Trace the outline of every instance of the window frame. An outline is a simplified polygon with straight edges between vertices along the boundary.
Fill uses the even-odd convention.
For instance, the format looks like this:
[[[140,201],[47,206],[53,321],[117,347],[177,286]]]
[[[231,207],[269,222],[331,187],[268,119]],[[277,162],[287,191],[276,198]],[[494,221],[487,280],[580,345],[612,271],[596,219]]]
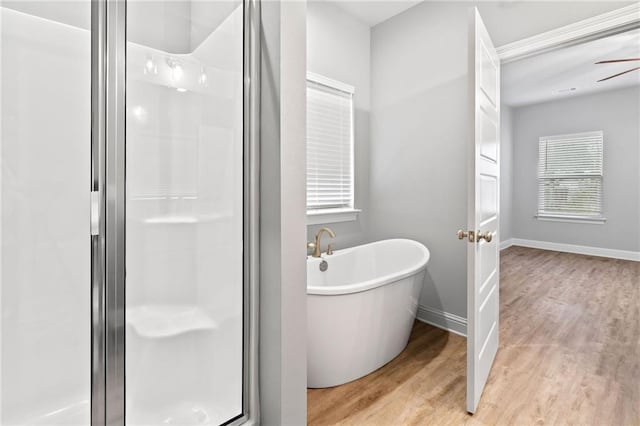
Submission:
[[[308,225],[316,224],[355,221],[361,209],[356,208],[356,196],[355,191],[356,187],[355,164],[355,133],[354,129],[355,113],[355,105],[354,100],[355,92],[355,88],[348,84],[311,72],[307,72],[306,79],[306,91],[309,87],[309,82],[347,93],[351,95],[351,103],[350,107],[351,111],[350,134],[350,164],[351,186],[350,190],[351,198],[349,205],[345,206],[314,209],[309,209],[308,205],[306,206],[307,222]],[[309,140],[305,139],[305,145]]]
[[[604,215],[604,201],[603,197],[604,191],[604,136],[603,131],[591,131],[586,132],[567,134],[562,134],[540,137],[538,141],[537,181],[538,190],[537,193],[537,210],[534,218],[544,221],[580,223],[603,224],[607,221]],[[544,179],[540,173],[540,144],[544,141],[563,139],[592,138],[594,137],[600,137],[602,145],[602,170],[599,176],[601,182],[600,186],[599,213],[591,215],[569,214],[553,213],[541,213],[540,208],[540,182]],[[556,179],[575,179],[576,176],[557,177]]]

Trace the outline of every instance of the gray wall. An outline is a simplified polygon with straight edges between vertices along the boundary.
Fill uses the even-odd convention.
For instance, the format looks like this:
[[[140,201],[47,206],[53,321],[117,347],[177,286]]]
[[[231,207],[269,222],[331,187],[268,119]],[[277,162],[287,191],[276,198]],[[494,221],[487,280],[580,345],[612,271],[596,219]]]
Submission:
[[[513,237],[512,215],[513,205],[513,195],[514,191],[513,184],[513,109],[506,105],[501,105],[501,112],[500,168],[500,224],[499,237],[502,242]]]
[[[372,85],[370,197],[371,239],[406,237],[422,242],[432,251],[426,281],[421,298],[421,305],[466,317],[466,245],[455,238],[456,229],[465,228],[467,213],[467,147],[468,143],[467,90],[467,9],[456,4],[423,3],[373,28],[372,35]]]
[[[261,154],[260,235],[260,343],[259,366],[261,425],[300,425],[306,422],[306,265],[303,249],[306,237],[305,210],[305,145],[299,141],[305,141],[306,67],[306,48],[305,44],[306,14],[306,2],[262,2],[261,100],[260,131]]]
[[[514,195],[514,237],[533,240],[640,252],[640,88],[634,87],[516,108],[514,112]],[[538,139],[542,136],[584,132],[602,130],[604,134],[603,211],[607,220],[605,224],[588,224],[541,221],[534,218],[537,210],[537,175]]]
[[[355,86],[354,105],[355,196],[356,208],[363,209],[356,221],[327,224],[337,233],[334,248],[343,248],[361,244],[365,241],[367,220],[369,213],[369,141],[370,87],[370,27],[352,17],[334,4],[323,1],[313,1],[308,3],[307,23],[308,27],[307,38],[307,65],[309,71]],[[313,241],[314,235],[322,225],[308,226],[308,241]]]

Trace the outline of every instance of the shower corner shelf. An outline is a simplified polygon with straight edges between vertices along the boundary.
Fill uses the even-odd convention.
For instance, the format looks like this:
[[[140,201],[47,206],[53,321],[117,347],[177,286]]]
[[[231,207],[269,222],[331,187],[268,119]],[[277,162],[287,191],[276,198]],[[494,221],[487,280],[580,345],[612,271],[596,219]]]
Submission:
[[[232,218],[232,214],[228,211],[223,213],[192,215],[177,215],[155,216],[146,218],[142,220],[145,224],[163,224],[167,225],[172,224],[194,224],[208,222],[213,222]]]
[[[218,327],[217,323],[200,308],[196,306],[188,305],[143,305],[126,309],[126,321],[140,337],[150,339],[168,338],[195,331],[216,330]]]

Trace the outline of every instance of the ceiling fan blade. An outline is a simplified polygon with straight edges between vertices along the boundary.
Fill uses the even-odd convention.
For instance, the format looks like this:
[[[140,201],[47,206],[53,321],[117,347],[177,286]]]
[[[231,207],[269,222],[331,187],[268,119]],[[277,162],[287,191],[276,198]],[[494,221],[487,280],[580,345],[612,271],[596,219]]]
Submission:
[[[622,75],[636,70],[640,70],[640,67],[634,67],[634,68],[618,73],[602,79],[597,81],[598,82],[600,82],[608,80]]]
[[[625,58],[627,59],[623,59],[605,60],[594,63],[597,64],[605,64],[612,63],[625,62],[640,61],[640,58]]]

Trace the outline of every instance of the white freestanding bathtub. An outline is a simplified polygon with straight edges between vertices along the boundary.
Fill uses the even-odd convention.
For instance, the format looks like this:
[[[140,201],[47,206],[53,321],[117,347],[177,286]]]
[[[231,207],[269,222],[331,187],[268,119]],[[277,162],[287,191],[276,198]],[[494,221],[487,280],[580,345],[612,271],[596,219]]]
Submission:
[[[393,359],[406,347],[415,318],[426,265],[430,256],[428,249],[418,242],[405,239],[390,239],[338,251],[331,255],[323,254],[322,259],[309,257],[307,262],[308,336],[308,388],[323,388],[343,384],[361,377],[379,368]],[[324,259],[329,265],[325,272],[320,271],[320,264]]]

